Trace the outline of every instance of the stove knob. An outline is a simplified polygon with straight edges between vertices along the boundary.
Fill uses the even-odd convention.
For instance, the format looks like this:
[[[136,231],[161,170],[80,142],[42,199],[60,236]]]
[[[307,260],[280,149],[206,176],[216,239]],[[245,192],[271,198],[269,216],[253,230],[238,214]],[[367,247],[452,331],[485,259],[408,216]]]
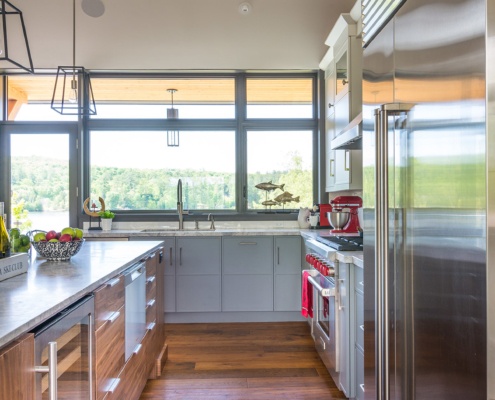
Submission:
[[[310,261],[311,254],[310,256],[310,254],[306,254],[305,259],[308,264]]]

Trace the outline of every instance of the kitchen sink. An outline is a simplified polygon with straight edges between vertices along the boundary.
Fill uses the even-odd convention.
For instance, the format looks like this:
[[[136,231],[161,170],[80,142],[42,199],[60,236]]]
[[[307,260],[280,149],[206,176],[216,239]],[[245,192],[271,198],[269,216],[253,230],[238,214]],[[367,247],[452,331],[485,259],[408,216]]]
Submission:
[[[156,233],[165,232],[186,231],[213,231],[212,229],[206,228],[197,228],[199,229],[193,228],[185,228],[181,230],[178,229],[180,228],[169,227],[171,228],[150,228],[141,230],[140,232],[147,233]]]

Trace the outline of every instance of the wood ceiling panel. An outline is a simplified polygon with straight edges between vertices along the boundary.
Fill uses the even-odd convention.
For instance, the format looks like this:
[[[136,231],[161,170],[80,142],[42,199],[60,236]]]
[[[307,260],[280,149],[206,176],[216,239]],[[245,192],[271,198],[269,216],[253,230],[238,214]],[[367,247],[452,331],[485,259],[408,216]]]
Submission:
[[[172,88],[179,90],[174,94],[174,104],[234,104],[235,98],[235,80],[222,78],[216,79],[161,79],[109,78],[91,78],[92,86],[96,102],[132,102],[170,104],[171,96],[167,89]],[[309,104],[312,100],[312,79],[248,79],[248,100],[250,104],[265,104],[269,103],[284,104],[296,103],[301,104]],[[51,102],[55,80],[54,76],[19,75],[9,77],[9,98],[16,99],[22,92],[22,97],[30,102]]]

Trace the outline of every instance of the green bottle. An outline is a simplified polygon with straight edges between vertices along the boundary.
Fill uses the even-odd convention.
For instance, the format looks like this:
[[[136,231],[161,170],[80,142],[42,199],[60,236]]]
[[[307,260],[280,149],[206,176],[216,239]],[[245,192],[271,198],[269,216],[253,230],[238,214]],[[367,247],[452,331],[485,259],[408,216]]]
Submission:
[[[6,228],[4,210],[4,203],[0,201],[0,258],[5,258],[10,256],[10,240],[8,232]]]

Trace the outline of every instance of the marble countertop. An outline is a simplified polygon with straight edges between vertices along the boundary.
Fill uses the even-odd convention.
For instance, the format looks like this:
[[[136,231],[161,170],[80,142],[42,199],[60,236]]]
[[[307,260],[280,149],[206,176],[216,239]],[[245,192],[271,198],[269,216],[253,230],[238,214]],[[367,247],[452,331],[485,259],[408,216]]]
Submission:
[[[267,235],[274,236],[300,235],[301,229],[297,228],[219,228],[214,230],[206,229],[200,229],[188,228],[184,230],[180,230],[173,228],[169,228],[150,228],[134,230],[130,229],[123,229],[107,231],[102,231],[88,230],[84,231],[85,238],[122,238],[135,236],[144,237],[173,237],[178,236],[182,237],[187,236],[258,236]]]
[[[0,282],[0,347],[4,345],[23,333],[28,332],[44,321],[70,305],[75,301],[94,290],[104,282],[140,260],[143,255],[158,248],[162,242],[158,241],[107,242],[96,242],[86,241],[80,251],[68,261],[54,262],[38,257],[34,249],[27,272]]]

